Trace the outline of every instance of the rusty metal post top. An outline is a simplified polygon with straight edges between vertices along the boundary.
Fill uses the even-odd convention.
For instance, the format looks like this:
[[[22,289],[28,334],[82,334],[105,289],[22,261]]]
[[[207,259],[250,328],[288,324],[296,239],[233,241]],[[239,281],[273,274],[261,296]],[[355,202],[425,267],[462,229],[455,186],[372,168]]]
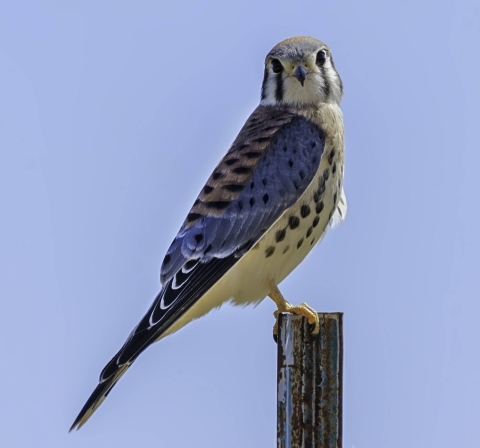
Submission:
[[[319,313],[320,331],[317,335],[310,334],[313,328],[304,317],[281,312],[278,323],[278,359],[277,382],[277,448],[342,448],[342,396],[343,342],[342,313]]]

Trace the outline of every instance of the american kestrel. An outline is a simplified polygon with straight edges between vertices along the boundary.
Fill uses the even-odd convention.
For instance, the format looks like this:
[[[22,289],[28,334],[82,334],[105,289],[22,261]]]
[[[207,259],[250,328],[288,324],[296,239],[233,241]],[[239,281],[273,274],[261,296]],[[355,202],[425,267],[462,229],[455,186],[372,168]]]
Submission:
[[[71,427],[79,429],[99,406],[119,379],[147,347],[227,302],[237,305],[257,304],[268,295],[276,304],[279,312],[293,312],[307,317],[316,333],[319,329],[318,315],[307,305],[292,306],[283,297],[277,287],[298,265],[322,238],[328,227],[345,218],[346,201],[342,186],[344,169],[344,130],[340,103],[343,92],[342,82],[335,68],[331,52],[323,42],[310,37],[294,37],[279,43],[266,56],[260,104],[250,116],[225,156],[216,167],[198,196],[163,260],[160,276],[162,288],[146,314],[132,332],[123,346],[101,372],[99,383]]]

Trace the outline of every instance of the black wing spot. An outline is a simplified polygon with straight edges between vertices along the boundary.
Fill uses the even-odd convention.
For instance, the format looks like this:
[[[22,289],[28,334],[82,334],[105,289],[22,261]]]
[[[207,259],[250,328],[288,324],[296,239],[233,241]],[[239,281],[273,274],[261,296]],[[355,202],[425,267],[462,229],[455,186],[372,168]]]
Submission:
[[[239,210],[242,210],[244,205],[242,200],[239,200],[238,202],[238,206]]]
[[[283,241],[285,239],[286,233],[286,229],[282,229],[284,230],[278,230],[276,233],[276,237],[275,235],[276,241],[277,243]]]
[[[163,262],[164,265],[167,265],[171,260],[171,255],[169,254],[167,254],[164,259]]]
[[[257,158],[261,156],[262,154],[261,152],[253,151],[248,151],[250,152],[245,152],[243,155],[249,159]]]
[[[332,169],[332,173],[335,174],[337,169],[336,161],[335,163],[334,161]]]
[[[289,219],[289,226],[292,230],[298,227],[300,223],[300,219],[296,216],[291,216]]]
[[[213,208],[219,210],[223,210],[227,208],[230,204],[232,202],[228,201],[209,201],[211,202],[206,202],[205,205],[209,208]]]
[[[283,151],[286,152],[287,152],[288,148],[287,149],[287,145],[284,145],[283,147]]]
[[[313,227],[309,227],[307,230],[306,237],[307,238],[311,235],[313,231]]]
[[[298,241],[297,245],[297,249],[300,248],[304,241],[304,239],[302,238]]]
[[[300,170],[299,175],[302,180],[306,177],[306,176],[305,172],[302,170]]]
[[[224,189],[230,192],[239,192],[243,190],[244,189],[244,185],[238,184],[228,184],[222,187]]]
[[[269,246],[265,251],[266,258],[267,258],[271,256],[272,256],[275,251],[275,246]]]
[[[255,198],[253,197],[251,197],[249,201],[250,206],[253,207],[255,203]]]
[[[251,190],[254,189],[255,185],[254,181],[252,181],[250,185],[250,188]]]
[[[290,246],[288,245],[286,246],[285,247],[283,251],[283,255],[284,254],[289,250]]]
[[[320,199],[321,195],[319,190],[316,190],[314,193],[314,202],[317,203]]]
[[[293,166],[294,163],[292,159],[289,159],[288,164],[290,167],[294,167]]]
[[[311,212],[311,210],[309,206],[307,205],[302,205],[301,208],[301,216],[302,218],[306,218]]]
[[[225,160],[224,163],[228,166],[230,166],[238,162],[239,159],[237,158],[230,158],[232,159]]]
[[[225,176],[224,175],[224,174],[220,172],[214,172],[212,175],[212,179],[215,180],[217,180]]]
[[[234,167],[233,172],[236,174],[246,174],[251,172],[252,171],[251,168],[242,166],[240,166],[235,168]]]
[[[319,214],[321,213],[324,208],[324,206],[323,201],[321,201],[316,204],[316,213]]]
[[[270,137],[257,137],[259,138],[255,138],[253,141],[260,143],[264,143],[270,141]]]
[[[196,213],[189,213],[186,218],[187,222],[191,222],[196,220],[202,217],[202,214]]]
[[[205,249],[204,254],[204,255],[208,254],[211,250],[212,249],[212,245],[211,244]]]
[[[267,184],[267,179],[265,178],[262,179],[262,183],[265,187]]]
[[[335,190],[334,196],[334,200],[333,201],[335,205],[337,201],[337,193]]]
[[[330,172],[329,168],[327,168],[324,170],[323,177],[325,181],[329,179]]]
[[[316,216],[315,217],[312,223],[313,228],[314,228],[318,225],[320,218],[318,215]]]
[[[263,197],[263,199],[262,197],[264,203],[267,204],[267,203],[269,199],[269,196],[266,192]]]
[[[299,182],[297,180],[293,180],[293,184],[295,188],[296,189],[298,190],[300,186]]]
[[[208,195],[208,194],[214,190],[214,187],[208,186],[210,185],[205,185],[203,189],[203,192]]]
[[[200,199],[197,198],[194,203],[193,206],[195,206],[199,204],[200,203]]]
[[[311,144],[311,148],[313,148],[318,144],[314,141],[312,141]]]
[[[195,238],[196,242],[199,243],[203,240],[204,237],[203,234],[199,233],[201,234],[196,234],[194,238]]]

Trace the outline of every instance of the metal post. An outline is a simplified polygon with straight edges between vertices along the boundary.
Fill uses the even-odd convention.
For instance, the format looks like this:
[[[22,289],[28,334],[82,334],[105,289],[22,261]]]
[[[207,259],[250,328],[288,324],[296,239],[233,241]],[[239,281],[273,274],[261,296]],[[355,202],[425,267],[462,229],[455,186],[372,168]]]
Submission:
[[[278,361],[277,384],[277,448],[342,448],[342,398],[343,340],[342,313],[319,313],[320,323],[320,332],[316,335],[311,335],[312,327],[304,317],[287,313],[280,313],[278,323]]]

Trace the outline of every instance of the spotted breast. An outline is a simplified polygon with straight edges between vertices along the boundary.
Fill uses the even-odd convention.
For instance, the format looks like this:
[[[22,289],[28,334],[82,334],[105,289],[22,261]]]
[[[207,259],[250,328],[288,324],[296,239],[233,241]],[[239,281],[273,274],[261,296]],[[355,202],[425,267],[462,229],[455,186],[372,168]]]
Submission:
[[[261,301],[268,292],[268,281],[278,284],[290,274],[323,237],[335,214],[339,214],[342,220],[343,209],[340,203],[343,193],[344,149],[343,122],[341,110],[336,104],[327,104],[318,109],[304,109],[299,112],[317,125],[325,134],[325,145],[319,166],[311,183],[298,201],[285,211],[271,228],[229,273],[234,284],[236,278],[250,278],[248,288],[237,283],[237,290],[232,293],[232,302],[238,305]],[[252,294],[254,289],[257,294]]]

